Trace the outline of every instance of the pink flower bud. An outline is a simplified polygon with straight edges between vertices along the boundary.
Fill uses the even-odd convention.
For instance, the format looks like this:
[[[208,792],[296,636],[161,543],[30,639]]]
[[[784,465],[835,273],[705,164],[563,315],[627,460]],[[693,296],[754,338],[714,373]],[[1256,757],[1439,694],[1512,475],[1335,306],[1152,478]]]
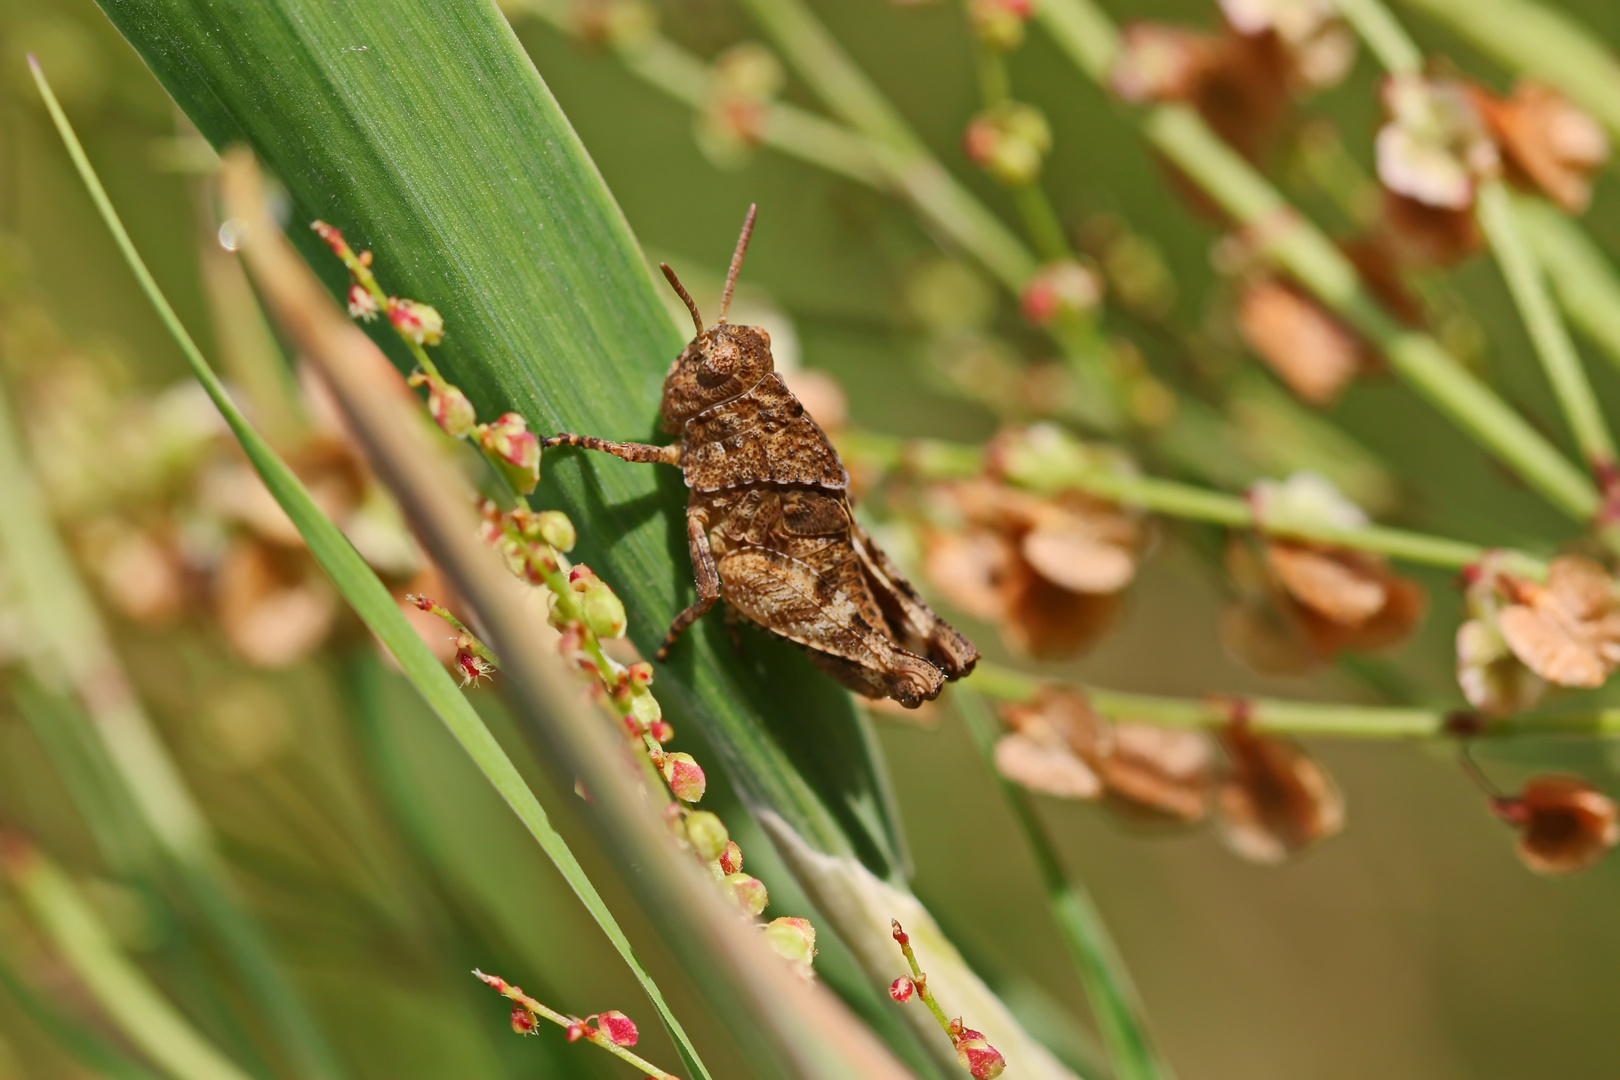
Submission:
[[[588,1035],[589,1029],[584,1021],[576,1020],[572,1020],[566,1028],[566,1037],[568,1042],[575,1042]]]
[[[418,371],[412,373],[406,381],[413,387],[429,386],[428,405],[430,413],[440,428],[454,438],[464,438],[472,433],[476,425],[476,413],[470,401],[463,392],[440,377]]]
[[[993,49],[1009,51],[1017,47],[1023,40],[1024,24],[1032,15],[1032,6],[1030,0],[972,0],[970,7],[970,20],[974,31],[978,38]]]
[[[962,1065],[975,1080],[990,1080],[1001,1075],[1005,1067],[1005,1059],[980,1033],[971,1029],[962,1028],[955,1042],[959,1060]]]
[[[407,299],[389,297],[387,303],[387,314],[390,321],[401,334],[419,345],[435,346],[443,340],[444,326],[442,316],[431,306]]]
[[[729,876],[738,874],[743,868],[743,853],[739,845],[734,841],[729,840],[717,859],[723,873]]]
[[[479,424],[475,430],[476,437],[484,450],[496,458],[513,486],[523,495],[532,492],[540,477],[541,455],[539,440],[527,430],[524,418],[515,412],[507,412],[491,424]]]
[[[732,888],[733,897],[741,909],[750,916],[758,916],[768,904],[768,892],[764,883],[749,875],[741,873],[735,873],[726,877],[724,882]]]
[[[478,979],[504,995],[509,989],[519,992],[499,976],[486,974],[476,968],[473,973]],[[317,221],[317,225],[322,224]]]
[[[363,286],[357,283],[352,283],[349,288],[347,300],[348,313],[351,317],[367,322],[374,321],[380,310],[380,306],[374,296]]]
[[[645,661],[638,661],[628,666],[627,673],[632,685],[640,687],[648,687],[652,685],[654,673],[651,664]]]
[[[1038,325],[1044,325],[1060,315],[1078,314],[1092,310],[1100,298],[1100,289],[1096,274],[1070,259],[1047,264],[1025,284],[1020,301],[1025,318]]]
[[[683,802],[694,803],[700,801],[706,791],[706,778],[704,772],[691,755],[682,751],[664,756],[661,771],[673,794]]]
[[[698,811],[688,815],[686,822],[687,837],[699,857],[706,862],[717,860],[730,842],[727,828],[717,815],[706,811]]]
[[[312,230],[316,232],[319,237],[327,243],[338,257],[345,259],[352,253],[340,230],[320,220],[311,223]]]
[[[537,1017],[526,1007],[520,1004],[515,1004],[512,1009],[510,1018],[512,1028],[518,1035],[526,1035],[532,1033],[537,1028]]]
[[[609,1011],[598,1015],[598,1028],[614,1043],[621,1046],[634,1046],[639,1038],[637,1027],[623,1012]]]
[[[780,956],[792,963],[801,966],[802,972],[807,975],[816,953],[816,929],[809,920],[797,917],[778,917],[766,926],[764,934],[767,945]]]
[[[476,683],[492,674],[496,668],[458,640],[454,663],[455,669],[459,676],[463,687]]]
[[[598,582],[585,592],[581,604],[584,622],[599,638],[616,639],[625,636],[627,625],[627,617],[623,603],[606,583]]]
[[[673,726],[666,721],[659,719],[647,725],[648,734],[659,744],[665,744],[673,739],[674,733]]]
[[[909,977],[902,976],[893,981],[889,989],[889,996],[898,1003],[907,1003],[915,993],[915,985]]]
[[[964,150],[970,159],[1005,185],[1017,187],[1031,183],[1038,177],[1044,156],[1051,148],[1051,130],[1043,114],[1032,106],[1015,102],[1006,102],[977,114],[970,122],[964,134]]]
[[[898,921],[891,919],[892,935],[895,941],[903,948],[910,944],[910,939]]]

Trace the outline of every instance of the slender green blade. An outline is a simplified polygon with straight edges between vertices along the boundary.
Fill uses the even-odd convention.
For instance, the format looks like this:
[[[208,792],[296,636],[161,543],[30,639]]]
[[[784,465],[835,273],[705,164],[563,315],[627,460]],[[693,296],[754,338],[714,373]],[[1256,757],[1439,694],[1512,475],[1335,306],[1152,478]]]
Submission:
[[[299,531],[312,554],[362,620],[396,658],[407,677],[510,806],[568,882],[641,983],[660,1014],[689,1069],[706,1078],[710,1076],[653,979],[641,965],[622,930],[520,774],[440,662],[410,624],[382,582],[318,505],[299,479],[240,412],[162,294],[133,245],[37,64],[34,71],[52,117],[91,195],[135,275],[265,485]]]
[[[1137,991],[1100,914],[1087,892],[1068,877],[1026,792],[994,772],[996,724],[983,697],[966,687],[955,690],[952,700],[987,766],[991,769],[1023,833],[1043,879],[1051,912],[1091,1005],[1117,1080],[1172,1080],[1174,1074],[1159,1055],[1148,1031]]]

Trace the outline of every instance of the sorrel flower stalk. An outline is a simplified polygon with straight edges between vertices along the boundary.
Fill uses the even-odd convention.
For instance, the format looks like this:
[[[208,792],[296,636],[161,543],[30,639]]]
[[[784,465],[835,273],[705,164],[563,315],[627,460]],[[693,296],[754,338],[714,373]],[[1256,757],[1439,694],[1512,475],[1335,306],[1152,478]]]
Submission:
[[[584,1040],[599,1046],[643,1071],[650,1080],[680,1080],[675,1075],[661,1069],[630,1051],[628,1047],[635,1045],[639,1036],[635,1024],[624,1014],[615,1010],[580,1018],[561,1014],[523,993],[520,987],[508,983],[502,978],[475,970],[475,976],[513,1002],[512,1027],[519,1034],[533,1033],[541,1016],[564,1028],[569,1042]]]
[[[666,791],[664,815],[677,842],[696,855],[747,919],[762,914],[770,899],[764,883],[742,871],[742,853],[717,815],[692,809],[706,793],[706,773],[691,754],[663,750],[674,734],[650,688],[654,671],[645,661],[624,665],[607,656],[601,641],[625,636],[627,619],[623,604],[612,588],[586,565],[571,565],[565,554],[577,541],[577,529],[561,510],[533,510],[526,499],[540,476],[541,444],[521,413],[507,412],[491,423],[479,423],[473,404],[440,374],[423,348],[442,340],[443,320],[431,306],[387,296],[375,278],[370,252],[355,253],[338,229],[318,220],[312,226],[351,272],[350,316],[367,321],[384,310],[421,367],[408,382],[428,388],[427,407],[440,427],[455,438],[471,438],[510,489],[514,505],[508,510],[487,499],[481,503],[481,537],[499,552],[518,578],[548,591],[549,623],[560,632],[559,649],[569,664],[594,678],[599,699],[611,705],[650,782]],[[455,615],[425,595],[408,598],[418,607],[445,620],[457,632],[455,665],[464,687],[494,673],[499,661]],[[785,918],[763,926],[765,943],[807,977],[815,951],[815,930],[806,920]]]
[[[889,991],[891,998],[900,1003],[908,1002],[914,994],[926,1005],[956,1049],[959,1062],[975,1080],[993,1080],[1005,1070],[1005,1059],[985,1038],[982,1033],[966,1027],[962,1018],[949,1019],[929,989],[927,977],[922,971],[911,945],[909,936],[897,920],[891,920],[893,935],[910,967],[912,976],[896,979]]]

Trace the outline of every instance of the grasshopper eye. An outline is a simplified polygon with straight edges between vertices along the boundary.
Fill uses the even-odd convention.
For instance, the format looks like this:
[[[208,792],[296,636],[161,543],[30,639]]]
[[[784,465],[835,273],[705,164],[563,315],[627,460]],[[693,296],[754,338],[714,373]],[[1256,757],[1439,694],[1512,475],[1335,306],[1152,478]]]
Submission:
[[[711,348],[705,350],[700,371],[700,381],[712,385],[729,377],[734,373],[741,358],[740,351],[734,342],[722,338],[715,341]]]

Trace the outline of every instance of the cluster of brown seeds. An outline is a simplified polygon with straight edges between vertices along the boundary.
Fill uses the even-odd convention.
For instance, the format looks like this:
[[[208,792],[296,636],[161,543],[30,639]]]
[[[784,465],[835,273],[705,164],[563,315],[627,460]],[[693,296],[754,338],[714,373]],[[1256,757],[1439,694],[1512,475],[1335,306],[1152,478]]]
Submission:
[[[925,537],[924,572],[940,593],[962,612],[997,624],[1010,648],[1025,654],[1044,657],[1072,656],[1090,645],[1109,627],[1119,608],[1121,594],[1135,576],[1145,532],[1137,519],[1118,508],[1073,491],[1045,498],[1007,485],[990,477],[943,485],[934,490],[935,502],[956,527],[930,530]]]
[[[1251,732],[1236,709],[1233,722],[1214,736],[1204,732],[1125,720],[1110,723],[1098,714],[1079,690],[1049,685],[1028,702],[1003,704],[1001,716],[1008,729],[994,748],[997,767],[1005,777],[1032,790],[1062,798],[1101,802],[1122,818],[1135,822],[1194,824],[1212,818],[1221,839],[1240,857],[1259,863],[1277,863],[1340,831],[1343,823],[1343,799],[1326,771],[1297,744]]]

